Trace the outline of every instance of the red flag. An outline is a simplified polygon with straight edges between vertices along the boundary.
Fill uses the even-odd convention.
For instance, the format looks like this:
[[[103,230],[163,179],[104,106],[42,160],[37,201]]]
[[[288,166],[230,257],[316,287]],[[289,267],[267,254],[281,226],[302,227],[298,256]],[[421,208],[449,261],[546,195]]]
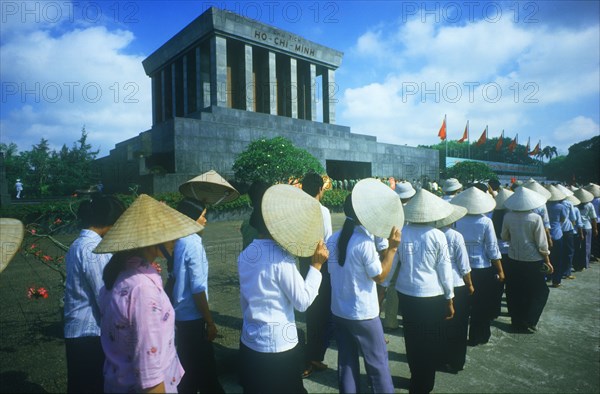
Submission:
[[[525,155],[527,156],[530,152],[529,153],[530,145],[530,139],[528,136],[528,140],[525,150]]]
[[[534,156],[538,154],[540,151],[540,147],[541,141],[538,142],[538,143],[533,150],[534,151],[529,152],[530,157],[531,156]]]
[[[441,140],[445,140],[447,135],[446,132],[446,116],[445,116],[441,127],[438,133],[438,137],[439,136]]]
[[[511,142],[508,147],[508,149],[511,153],[512,152],[515,150],[518,143],[518,133],[513,140]]]
[[[487,140],[487,125],[486,128],[483,132],[479,139],[478,140],[476,144],[478,146],[483,145]]]
[[[499,139],[496,145],[496,151],[500,151],[502,147],[503,143],[504,134],[504,130],[503,130]]]
[[[466,140],[468,139],[469,127],[469,122],[468,120],[462,137],[462,138],[457,141],[458,143],[462,143]]]

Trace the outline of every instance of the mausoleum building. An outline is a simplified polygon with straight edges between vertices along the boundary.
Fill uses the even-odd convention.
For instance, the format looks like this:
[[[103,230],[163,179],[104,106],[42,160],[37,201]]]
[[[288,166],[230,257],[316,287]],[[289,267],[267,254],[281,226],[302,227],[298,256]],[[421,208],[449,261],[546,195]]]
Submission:
[[[232,166],[236,158],[254,139],[284,136],[319,159],[332,179],[354,179],[372,176],[392,176],[409,179],[438,178],[438,152],[434,150],[380,143],[372,136],[351,133],[350,127],[335,125],[335,105],[340,94],[335,81],[335,72],[342,62],[342,53],[283,30],[216,8],[210,8],[143,61],[145,72],[152,80],[152,128],[131,139],[118,143],[109,156],[96,160],[107,191],[126,191],[131,184],[140,185],[140,192],[153,193],[176,191],[181,183],[213,168],[227,179],[233,178]]]

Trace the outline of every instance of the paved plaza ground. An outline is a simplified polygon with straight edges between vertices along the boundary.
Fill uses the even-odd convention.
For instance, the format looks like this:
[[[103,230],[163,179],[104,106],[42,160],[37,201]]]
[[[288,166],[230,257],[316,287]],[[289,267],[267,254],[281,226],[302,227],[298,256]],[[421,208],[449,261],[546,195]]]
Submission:
[[[561,288],[550,290],[550,296],[536,334],[520,334],[511,332],[510,320],[504,312],[493,324],[492,338],[488,344],[468,349],[466,369],[457,374],[437,373],[434,392],[515,392],[558,393],[571,392],[600,393],[600,263],[594,263],[590,269],[577,274],[577,279],[565,281]],[[0,392],[66,392],[66,371],[59,302],[61,297],[58,275],[34,260],[19,255],[0,276]],[[215,342],[221,380],[226,392],[242,392],[236,377],[236,358],[241,322],[236,259],[241,247],[240,220],[211,222],[205,231],[204,240],[210,264],[209,287],[210,302],[220,334]],[[397,392],[407,392],[409,374],[401,328],[386,333],[392,375]],[[308,392],[338,392],[336,372],[337,354],[334,342],[326,355],[325,363],[331,366],[329,370],[315,373],[303,382]],[[27,286],[46,286],[51,296],[43,300],[29,300],[26,296]],[[333,214],[334,230],[342,226],[343,214]],[[365,377],[363,391],[368,392]],[[65,242],[72,240],[74,235],[65,238]],[[299,325],[303,326],[301,315]]]

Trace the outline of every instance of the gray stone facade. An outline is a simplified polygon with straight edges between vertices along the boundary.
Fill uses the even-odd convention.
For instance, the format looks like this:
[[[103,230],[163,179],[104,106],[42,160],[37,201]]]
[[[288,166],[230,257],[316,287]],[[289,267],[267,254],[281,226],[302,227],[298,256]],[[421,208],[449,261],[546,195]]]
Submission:
[[[232,166],[238,154],[245,150],[252,140],[284,136],[320,160],[330,176],[335,179],[378,176],[410,179],[438,178],[438,152],[434,150],[379,143],[375,137],[351,133],[349,127],[335,125],[335,98],[330,95],[335,85],[335,70],[341,65],[342,53],[304,39],[291,33],[215,8],[210,8],[142,62],[146,72],[152,80],[152,103],[153,127],[135,137],[117,144],[109,156],[96,160],[107,191],[125,191],[133,184],[140,185],[139,192],[152,193],[176,191],[181,183],[213,168],[226,178],[233,179]],[[322,122],[317,121],[317,105],[321,105]]]

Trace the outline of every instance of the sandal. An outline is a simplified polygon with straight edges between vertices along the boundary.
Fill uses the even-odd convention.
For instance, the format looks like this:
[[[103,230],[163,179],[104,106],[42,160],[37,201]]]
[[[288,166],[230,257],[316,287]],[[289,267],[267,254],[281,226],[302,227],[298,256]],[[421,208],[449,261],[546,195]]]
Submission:
[[[307,378],[312,375],[313,371],[313,367],[312,364],[309,364],[308,366],[303,372],[301,376],[303,380],[304,379]]]

